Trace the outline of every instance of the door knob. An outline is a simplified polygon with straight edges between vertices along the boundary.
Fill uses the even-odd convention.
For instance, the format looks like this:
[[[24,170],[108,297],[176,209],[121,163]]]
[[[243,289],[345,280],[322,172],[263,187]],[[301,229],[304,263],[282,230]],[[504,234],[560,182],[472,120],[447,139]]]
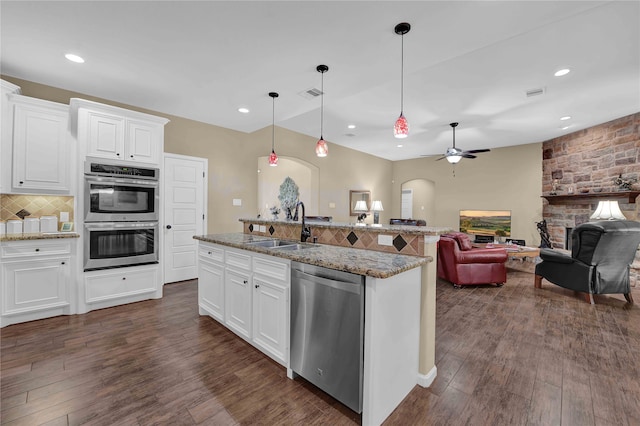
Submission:
[[[166,225],[166,229],[170,229],[173,227],[170,225]]]

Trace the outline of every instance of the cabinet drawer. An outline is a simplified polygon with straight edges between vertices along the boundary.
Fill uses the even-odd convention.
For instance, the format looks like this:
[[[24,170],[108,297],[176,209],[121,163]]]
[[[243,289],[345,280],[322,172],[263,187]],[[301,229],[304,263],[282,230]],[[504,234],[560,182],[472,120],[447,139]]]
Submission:
[[[251,270],[251,256],[237,252],[228,250],[226,252],[226,263],[228,266],[232,266],[246,270]]]
[[[154,292],[157,290],[158,280],[157,268],[130,270],[123,268],[122,271],[114,272],[108,272],[98,271],[93,275],[89,275],[85,277],[86,303],[92,303],[134,295]]]
[[[280,261],[276,261],[259,257],[254,257],[253,262],[253,272],[277,279],[286,283],[290,282],[289,281],[289,265]]]
[[[199,245],[199,255],[201,258],[222,263],[224,263],[224,251],[222,248],[206,245]]]
[[[42,241],[36,242],[31,241],[27,242],[3,243],[1,250],[1,254],[2,258],[30,257],[34,257],[50,255],[70,254],[71,250],[71,246],[69,242]]]

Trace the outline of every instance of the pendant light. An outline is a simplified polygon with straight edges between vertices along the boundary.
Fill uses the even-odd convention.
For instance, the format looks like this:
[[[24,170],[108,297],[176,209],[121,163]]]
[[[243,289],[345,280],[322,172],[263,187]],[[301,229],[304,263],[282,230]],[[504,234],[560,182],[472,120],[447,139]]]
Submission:
[[[318,157],[326,157],[328,153],[328,147],[326,143],[323,138],[323,100],[324,94],[323,83],[323,79],[324,73],[328,71],[328,66],[324,65],[318,65],[316,69],[320,72],[322,76],[321,81],[321,120],[320,131],[321,135],[316,145],[315,152]]]
[[[394,127],[394,134],[395,138],[407,138],[409,131],[409,125],[406,119],[403,114],[403,97],[404,87],[403,83],[404,73],[404,34],[408,33],[411,27],[409,23],[404,22],[396,25],[395,28],[395,33],[401,36],[402,41],[401,44],[401,108],[400,115],[396,121]]]
[[[269,95],[272,99],[273,106],[272,107],[272,149],[271,153],[269,157],[269,165],[273,167],[277,166],[278,161],[278,157],[275,152],[274,148],[275,138],[275,99],[280,95],[276,92],[269,92]]]

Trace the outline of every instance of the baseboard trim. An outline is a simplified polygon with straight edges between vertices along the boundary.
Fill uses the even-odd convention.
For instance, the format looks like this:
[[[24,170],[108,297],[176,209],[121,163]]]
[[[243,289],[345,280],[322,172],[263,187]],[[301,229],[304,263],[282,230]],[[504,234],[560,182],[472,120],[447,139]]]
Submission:
[[[437,375],[437,367],[434,365],[430,371],[426,375],[424,374],[418,374],[418,379],[417,384],[422,387],[426,388],[430,386],[433,382],[435,379]]]

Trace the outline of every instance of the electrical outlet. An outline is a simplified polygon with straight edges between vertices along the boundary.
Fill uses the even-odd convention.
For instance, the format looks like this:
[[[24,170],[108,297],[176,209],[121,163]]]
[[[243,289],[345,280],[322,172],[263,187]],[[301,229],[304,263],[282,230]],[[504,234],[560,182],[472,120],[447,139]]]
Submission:
[[[390,235],[378,235],[378,245],[391,246],[393,245],[393,237]]]
[[[334,202],[330,202],[329,204],[329,208],[331,209],[335,209],[336,208],[336,204]]]
[[[233,201],[233,206],[242,206],[242,200],[240,199],[234,198]]]
[[[60,212],[59,214],[59,218],[60,222],[69,222],[69,212]]]
[[[266,226],[264,225],[259,225],[259,232],[263,232],[262,233],[266,232]]]

